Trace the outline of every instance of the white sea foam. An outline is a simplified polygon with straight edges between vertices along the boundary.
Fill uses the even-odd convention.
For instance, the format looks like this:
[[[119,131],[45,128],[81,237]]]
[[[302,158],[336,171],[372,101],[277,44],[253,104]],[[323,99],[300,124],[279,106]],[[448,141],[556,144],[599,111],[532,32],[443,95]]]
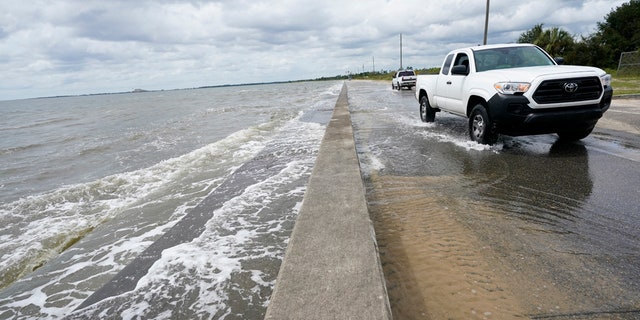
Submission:
[[[243,268],[243,261],[248,259],[277,258],[282,256],[283,246],[273,247],[269,246],[255,247],[254,241],[265,232],[271,233],[275,230],[281,229],[281,222],[273,228],[274,221],[260,222],[259,215],[274,200],[285,195],[277,192],[282,183],[295,179],[308,170],[308,164],[290,163],[287,167],[275,176],[250,187],[241,195],[224,204],[222,208],[217,210],[207,225],[206,231],[194,241],[165,250],[161,259],[156,262],[145,277],[138,282],[135,293],[144,295],[140,305],[133,305],[133,309],[142,310],[147,302],[163,296],[175,286],[181,286],[191,293],[196,292],[197,299],[189,308],[193,310],[200,310],[209,314],[217,314],[226,308],[231,278],[235,274],[249,271],[251,280],[256,284],[248,291],[258,291],[260,287],[270,287],[274,283],[265,279],[262,271]],[[247,212],[247,207],[256,208]],[[180,274],[175,270],[183,270]]]
[[[290,187],[306,180],[310,173],[320,141],[324,133],[324,127],[318,124],[292,121],[280,131],[279,139],[273,140],[268,148],[281,151],[273,156],[293,157],[279,170],[269,177],[249,186],[238,196],[224,203],[221,208],[214,211],[212,219],[206,224],[206,230],[193,241],[164,250],[160,259],[154,263],[146,275],[138,282],[135,291],[102,302],[108,304],[113,299],[124,300],[128,304],[117,311],[122,319],[133,319],[142,314],[152,314],[159,319],[177,318],[179,311],[157,310],[159,304],[174,304],[178,301],[170,296],[177,286],[190,298],[181,298],[179,303],[189,303],[179,309],[189,309],[192,317],[207,317],[211,315],[221,319],[231,313],[228,301],[235,298],[229,296],[232,292],[249,297],[247,303],[264,309],[267,300],[251,302],[274,285],[275,277],[266,270],[261,269],[262,260],[267,261],[267,265],[282,258],[290,230],[282,225],[292,222],[297,214],[305,190],[304,186]],[[285,199],[295,200],[284,212],[272,212],[275,203]],[[238,286],[233,277],[244,277],[244,286],[253,283],[249,288]],[[263,242],[265,237],[278,239],[273,242]],[[148,303],[155,300],[155,304]]]
[[[64,187],[47,194],[28,197],[0,207],[0,219],[5,221],[0,228],[3,240],[0,244],[0,270],[4,285],[29,273],[40,265],[57,256],[71,241],[86,234],[100,225],[118,217],[121,213],[136,207],[149,205],[148,201],[175,201],[179,197],[183,197],[195,205],[221,180],[219,175],[226,176],[242,163],[259,152],[268,140],[270,124],[239,131],[222,140],[176,158],[167,160],[145,169],[109,176],[94,182]],[[179,219],[186,210],[176,207],[170,221],[137,237],[124,241],[119,240],[116,246],[107,246],[109,253],[98,264],[117,265],[117,256],[127,252],[131,255],[139,252],[149,244],[145,239],[155,238]],[[226,168],[225,172],[214,172],[221,168]]]
[[[448,142],[465,149],[468,151],[472,150],[475,151],[492,151],[497,152],[503,149],[501,141],[492,146],[478,143],[471,140],[467,135],[461,135],[456,132],[442,130],[442,125],[435,123],[428,123],[426,124],[420,124],[419,127],[423,127],[427,129],[425,130],[416,131],[416,133],[424,137],[434,139],[440,142]]]
[[[3,234],[0,246],[3,280],[23,277],[38,265],[56,257],[68,241],[84,234],[128,211],[136,212],[134,208],[148,206],[147,199],[156,202],[188,202],[173,209],[165,223],[158,224],[158,220],[151,222],[157,226],[150,228],[137,220],[135,228],[143,229],[144,233],[130,237],[125,236],[126,231],[121,229],[122,236],[113,243],[106,243],[98,251],[75,254],[76,262],[62,272],[49,273],[47,283],[32,290],[29,299],[24,300],[8,297],[11,302],[0,300],[4,307],[18,310],[26,305],[39,306],[43,314],[62,316],[69,312],[69,308],[80,303],[81,299],[60,307],[45,301],[55,299],[44,292],[50,293],[55,284],[68,282],[76,271],[84,269],[102,270],[102,274],[116,272],[180,219],[191,208],[201,201],[222,179],[215,177],[221,174],[225,176],[230,174],[245,161],[263,149],[268,140],[264,126],[240,131],[224,139],[174,159],[167,160],[148,168],[107,177],[95,182],[65,187],[47,194],[26,198],[4,206],[0,210],[3,219],[12,216],[13,224],[1,228],[11,228],[12,234]],[[89,292],[78,292],[74,296],[88,296]],[[207,171],[218,171],[222,169],[223,173]],[[97,261],[95,255],[102,256]],[[231,152],[233,156],[223,155]],[[61,300],[70,300],[67,296]]]
[[[246,299],[240,303],[264,309],[277,269],[273,269],[283,255],[292,223],[299,209],[305,188],[306,178],[310,173],[320,141],[324,133],[324,125],[298,120],[309,105],[290,105],[283,101],[284,107],[262,108],[264,123],[234,132],[223,139],[182,155],[164,160],[145,168],[107,176],[91,182],[68,185],[46,193],[26,197],[0,206],[0,270],[4,281],[10,271],[12,279],[21,279],[0,291],[0,314],[20,318],[25,307],[42,319],[87,314],[103,318],[113,310],[100,303],[77,312],[72,312],[84,299],[121,269],[186,214],[246,162],[268,147],[276,151],[269,155],[290,157],[286,164],[268,178],[248,187],[243,194],[229,201],[216,211],[205,232],[193,241],[167,250],[138,286],[149,291],[136,290],[118,310],[122,318],[135,318],[146,312],[157,318],[175,318],[174,310],[158,310],[157,300],[176,307],[175,312],[193,307],[194,315],[221,318],[234,312],[228,299]],[[314,92],[304,92],[313,110],[330,110],[342,86],[341,82],[332,82],[325,86],[313,85]],[[156,140],[143,139],[139,141],[157,149],[169,149],[179,141],[160,138]],[[185,297],[202,294],[202,298],[195,300],[184,299],[189,305],[180,305],[168,297]],[[254,266],[256,260],[267,265],[266,269]],[[239,282],[251,284],[246,288],[239,288]],[[274,208],[288,208],[281,212],[271,212]],[[63,249],[77,241],[81,240],[60,254]],[[30,273],[32,268],[42,265],[36,272]],[[301,98],[283,97],[284,101]]]
[[[383,170],[384,170],[385,166],[378,157],[375,156],[371,154],[369,154],[365,156],[361,155],[359,159],[360,163],[361,171],[363,174],[368,175],[374,172],[379,172]]]

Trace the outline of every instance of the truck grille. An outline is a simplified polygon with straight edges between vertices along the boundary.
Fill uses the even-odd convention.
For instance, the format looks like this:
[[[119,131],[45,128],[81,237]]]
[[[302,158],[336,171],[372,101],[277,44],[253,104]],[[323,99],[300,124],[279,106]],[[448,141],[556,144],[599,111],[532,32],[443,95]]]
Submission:
[[[599,77],[585,77],[583,78],[574,78],[551,80],[547,80],[542,82],[533,94],[533,98],[537,103],[542,104],[569,102],[592,100],[598,99],[602,93],[602,86]]]

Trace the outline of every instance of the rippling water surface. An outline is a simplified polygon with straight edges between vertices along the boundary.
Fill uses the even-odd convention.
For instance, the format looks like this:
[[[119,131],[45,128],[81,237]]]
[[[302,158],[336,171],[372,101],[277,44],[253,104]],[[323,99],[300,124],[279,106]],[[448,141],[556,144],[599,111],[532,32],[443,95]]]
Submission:
[[[621,144],[620,139],[626,134],[613,131],[604,137],[599,126],[593,134],[579,142],[562,142],[554,135],[512,137],[502,136],[493,147],[469,142],[466,119],[441,112],[433,123],[421,123],[413,90],[392,90],[386,82],[349,82],[349,99],[356,146],[367,191],[368,208],[374,225],[393,316],[400,319],[640,319],[640,253],[640,194],[635,185],[640,179],[640,151],[635,144]],[[611,112],[618,112],[618,101],[614,101]]]
[[[93,318],[108,315],[125,318],[256,318],[264,312],[325,128],[343,82],[310,82],[139,93],[0,101],[0,318]],[[75,311],[79,305],[190,211],[221,186],[235,186],[241,192],[212,206],[211,219],[193,240],[165,250],[132,291]],[[253,164],[265,165],[256,169],[258,179],[242,179],[242,170]]]

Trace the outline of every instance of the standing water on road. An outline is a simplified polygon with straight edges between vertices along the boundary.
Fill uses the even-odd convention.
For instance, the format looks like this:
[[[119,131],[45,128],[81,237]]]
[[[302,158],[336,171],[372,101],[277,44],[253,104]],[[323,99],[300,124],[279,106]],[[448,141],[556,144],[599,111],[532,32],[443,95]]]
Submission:
[[[110,316],[118,318],[216,318],[220,319],[259,318],[264,313],[323,134],[343,82],[308,82],[154,92],[0,101],[0,318],[90,318]],[[194,240],[166,249],[132,291],[74,311],[90,295],[108,281],[139,254],[223,184],[235,186],[240,192],[216,207],[202,234],[191,235]],[[235,172],[257,161],[269,164],[259,168],[258,181],[238,178]]]
[[[350,108],[357,150],[366,187],[368,206],[375,230],[394,319],[640,319],[640,192],[637,186],[640,179],[640,151],[637,134],[621,131],[627,118],[640,119],[640,109],[624,108],[616,100],[592,135],[578,142],[562,142],[554,135],[513,137],[503,136],[491,147],[469,141],[466,118],[438,112],[434,123],[421,123],[414,90],[390,90],[388,83],[353,81],[348,83]],[[611,130],[604,131],[602,124],[607,124]]]

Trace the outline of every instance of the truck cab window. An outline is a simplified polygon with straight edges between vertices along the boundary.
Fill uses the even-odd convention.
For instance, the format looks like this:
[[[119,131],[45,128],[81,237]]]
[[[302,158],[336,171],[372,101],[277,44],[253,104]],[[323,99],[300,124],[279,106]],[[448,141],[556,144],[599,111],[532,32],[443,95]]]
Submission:
[[[447,56],[444,62],[442,69],[442,74],[444,75],[448,75],[451,65],[452,60],[454,55],[452,54],[451,54]]]
[[[468,72],[469,64],[469,59],[466,53],[461,53],[459,54],[458,54],[455,61],[454,66],[460,65],[464,65],[467,69]]]

